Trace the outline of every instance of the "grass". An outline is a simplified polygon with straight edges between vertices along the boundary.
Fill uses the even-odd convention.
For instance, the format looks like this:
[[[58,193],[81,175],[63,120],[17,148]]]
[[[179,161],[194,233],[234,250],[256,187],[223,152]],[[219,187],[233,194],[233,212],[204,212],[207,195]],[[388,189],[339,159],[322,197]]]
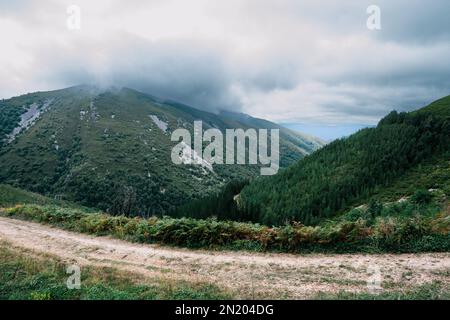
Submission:
[[[144,276],[107,267],[82,266],[81,271],[81,289],[67,289],[66,282],[69,276],[66,272],[67,266],[73,262],[64,262],[58,258],[48,254],[41,254],[25,249],[13,247],[8,242],[0,241],[0,300],[143,300],[158,300],[162,299],[173,300],[183,299],[192,300],[199,300],[232,299],[233,295],[211,284],[203,283],[193,283],[157,278],[145,278]],[[314,296],[313,299],[327,300],[450,300],[450,288],[444,283],[435,280],[434,282],[402,290],[391,290],[387,285],[381,293],[339,291],[338,293],[329,293],[321,292]],[[341,285],[350,283],[333,281],[335,283]]]
[[[64,201],[54,200],[43,196],[6,185],[0,185],[0,215],[48,224],[72,231],[98,235],[108,235],[128,241],[143,243],[155,243],[193,248],[224,249],[256,251],[301,252],[330,252],[337,253],[366,252],[371,253],[394,252],[440,252],[450,251],[450,206],[443,191],[437,190],[430,192],[423,190],[400,202],[374,202],[365,207],[356,208],[314,227],[295,223],[277,227],[270,227],[258,224],[229,221],[220,221],[214,218],[204,219],[157,217],[146,218],[138,217],[113,216]]]
[[[341,292],[335,294],[323,293],[319,293],[314,299],[327,300],[450,300],[450,290],[448,286],[446,286],[440,282],[433,282],[427,284],[421,285],[414,288],[402,291],[385,291],[378,294],[363,292],[358,293],[341,291]]]
[[[154,217],[147,219],[137,217],[113,216],[102,213],[89,213],[81,209],[49,205],[36,205],[30,204],[18,205],[0,210],[0,215],[48,224],[77,232],[98,235],[108,235],[125,240],[142,243],[155,243],[193,248],[240,249],[255,251],[310,252],[440,252],[450,251],[450,210],[443,205],[435,202],[425,205],[418,205],[407,201],[402,203],[396,203],[378,208],[379,212],[371,214],[370,209],[355,209],[340,217],[315,227],[294,224],[271,228],[263,225],[211,219],[202,220],[187,218],[178,219],[166,217],[160,218]]]
[[[11,185],[0,184],[0,207],[6,207],[13,206],[19,204],[27,204],[50,205],[54,205],[62,207],[78,208],[87,211],[91,211],[90,209],[70,202],[48,198],[37,193],[34,193],[10,186]]]
[[[168,299],[172,300],[183,299],[197,299],[201,300],[208,299],[230,299],[231,295],[210,284],[196,284],[185,282],[176,282],[171,280],[153,279],[147,279],[129,272],[125,273],[112,268],[101,268],[89,266],[81,268],[81,289],[67,289],[66,281],[70,274],[66,274],[66,263],[50,255],[37,255],[32,252],[11,247],[7,242],[0,242],[0,300],[76,300],[80,299],[87,300],[143,299],[150,300]]]

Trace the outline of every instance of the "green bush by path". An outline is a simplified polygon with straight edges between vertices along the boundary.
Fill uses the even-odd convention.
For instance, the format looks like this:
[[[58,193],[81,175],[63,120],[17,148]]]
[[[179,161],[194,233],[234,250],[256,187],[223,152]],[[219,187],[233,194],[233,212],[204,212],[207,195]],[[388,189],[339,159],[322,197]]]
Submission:
[[[306,226],[296,223],[278,227],[269,227],[257,224],[208,219],[202,220],[187,218],[152,217],[148,219],[136,217],[112,216],[101,213],[88,213],[80,209],[64,208],[56,206],[24,205],[3,209],[2,215],[45,223],[82,233],[101,235],[110,235],[117,238],[140,243],[155,243],[196,248],[243,249],[261,251],[265,250],[291,252],[400,252],[450,251],[450,214],[443,205],[434,202],[427,205],[418,205],[406,200],[405,202],[385,205],[373,212],[369,209],[355,209],[333,220],[329,220],[318,226]]]

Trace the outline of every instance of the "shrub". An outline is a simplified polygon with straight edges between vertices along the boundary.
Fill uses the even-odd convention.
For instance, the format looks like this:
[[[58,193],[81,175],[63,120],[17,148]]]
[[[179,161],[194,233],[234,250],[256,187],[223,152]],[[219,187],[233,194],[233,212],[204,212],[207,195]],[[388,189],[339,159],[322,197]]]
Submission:
[[[367,211],[369,215],[373,218],[380,215],[382,212],[383,208],[383,204],[376,200],[372,199],[371,199],[369,203]]]
[[[427,204],[431,203],[432,199],[432,195],[428,190],[420,189],[421,190],[417,190],[411,197],[411,201],[414,203],[421,205]]]
[[[272,228],[257,224],[228,221],[221,221],[211,218],[201,220],[189,218],[151,217],[147,219],[137,217],[113,216],[101,213],[89,213],[75,209],[52,206],[22,205],[0,210],[0,214],[51,224],[75,231],[98,235],[110,235],[117,238],[143,243],[156,243],[197,248],[208,247],[257,250],[303,251],[329,251],[340,252],[371,251],[389,251],[394,252],[421,251],[425,250],[434,251],[442,250],[450,246],[448,240],[450,228],[450,216],[448,211],[443,212],[432,207],[420,207],[418,213],[426,212],[426,214],[411,214],[411,205],[402,203],[384,207],[381,215],[373,219],[362,210],[353,210],[337,219],[328,221],[318,226],[306,226],[300,223],[294,223]],[[388,212],[393,216],[385,216]]]

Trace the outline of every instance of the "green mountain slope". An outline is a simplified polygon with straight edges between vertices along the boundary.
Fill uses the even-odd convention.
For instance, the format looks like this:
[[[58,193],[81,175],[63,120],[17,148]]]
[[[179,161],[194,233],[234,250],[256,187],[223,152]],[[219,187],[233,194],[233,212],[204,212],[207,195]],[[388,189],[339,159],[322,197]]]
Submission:
[[[305,156],[320,148],[326,144],[324,140],[288,129],[272,122],[262,119],[252,117],[248,115],[241,113],[228,112],[222,111],[219,115],[227,119],[232,119],[238,123],[243,123],[249,128],[255,128],[278,129],[280,130],[280,135],[282,142],[280,145],[280,152],[282,156],[280,165],[282,167],[286,167],[299,159],[298,155]]]
[[[365,203],[371,198],[388,198],[399,197],[410,194],[420,188],[442,188],[446,194],[450,194],[450,119],[450,96],[439,100],[420,110],[409,113],[392,112],[379,122],[376,128],[363,129],[349,137],[335,141],[272,177],[260,177],[243,189],[240,195],[240,210],[245,219],[270,224],[277,224],[294,220],[307,224],[315,224],[344,210]]]
[[[100,90],[89,86],[78,86],[56,91],[35,93],[0,101],[0,163],[0,181],[61,199],[65,199],[111,212],[126,214],[137,213],[145,215],[164,213],[176,206],[219,190],[224,184],[232,179],[252,178],[259,174],[258,166],[223,166],[174,165],[170,157],[172,147],[177,143],[170,141],[171,132],[177,128],[184,127],[192,132],[194,120],[203,120],[203,130],[210,128],[254,128],[260,121],[251,117],[239,118],[224,114],[218,115],[173,102],[166,101],[129,89]],[[282,128],[280,135],[281,165],[287,165],[320,147],[322,143],[318,140],[307,138]],[[277,126],[269,122],[265,122],[255,128],[264,128],[264,125]]]

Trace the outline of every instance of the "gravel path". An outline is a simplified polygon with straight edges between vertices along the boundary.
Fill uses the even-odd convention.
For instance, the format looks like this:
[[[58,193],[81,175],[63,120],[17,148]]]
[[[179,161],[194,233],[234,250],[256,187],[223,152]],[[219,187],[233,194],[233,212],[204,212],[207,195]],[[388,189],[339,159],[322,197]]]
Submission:
[[[372,255],[356,254],[311,254],[303,255],[222,251],[192,250],[126,242],[106,237],[97,237],[66,231],[35,223],[0,217],[0,239],[8,242],[15,246],[33,250],[38,253],[47,253],[57,256],[67,262],[82,265],[107,266],[148,276],[198,282],[209,282],[231,291],[239,298],[292,298],[301,299],[313,297],[319,292],[335,293],[341,290],[356,291],[366,291],[379,285],[392,290],[402,290],[433,281],[440,281],[450,287],[450,253],[402,254],[395,255],[391,254]],[[368,283],[374,283],[371,288]]]

